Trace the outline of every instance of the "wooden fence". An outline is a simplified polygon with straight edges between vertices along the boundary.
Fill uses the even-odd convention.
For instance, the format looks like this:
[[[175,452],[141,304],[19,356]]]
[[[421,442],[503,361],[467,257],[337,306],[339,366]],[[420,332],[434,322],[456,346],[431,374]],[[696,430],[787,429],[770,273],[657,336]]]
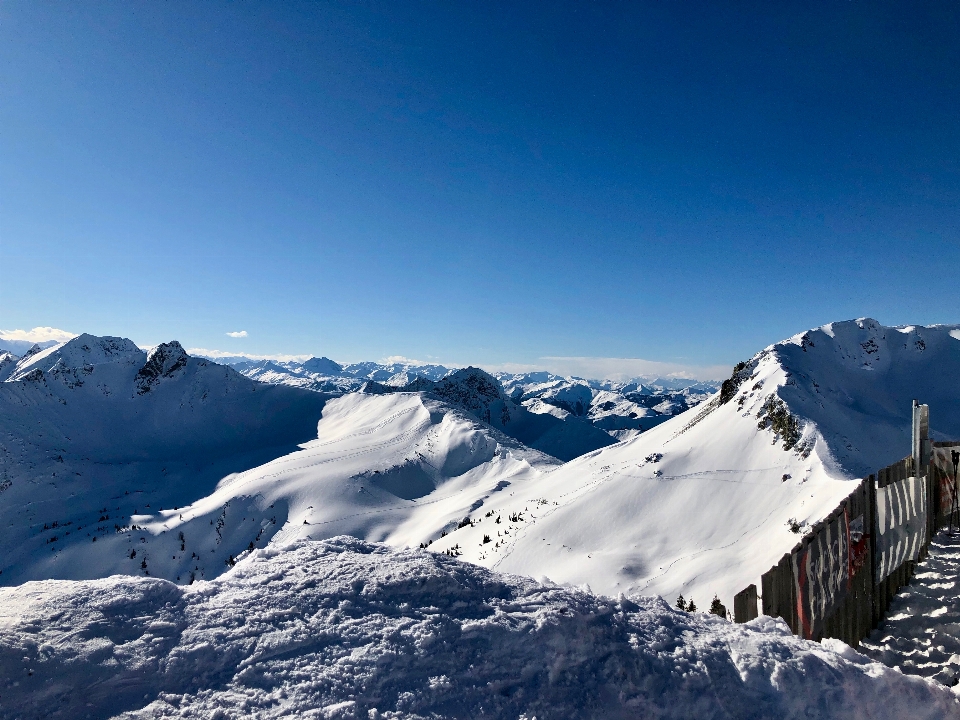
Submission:
[[[916,562],[925,559],[929,542],[938,529],[949,523],[957,488],[952,452],[960,450],[960,442],[928,443],[924,425],[921,438],[917,433],[915,453],[862,480],[829,516],[814,525],[801,541],[761,578],[760,609],[756,585],[750,585],[734,597],[734,620],[743,623],[762,614],[783,618],[795,634],[808,639],[838,638],[855,648],[882,620],[894,596],[912,577]]]

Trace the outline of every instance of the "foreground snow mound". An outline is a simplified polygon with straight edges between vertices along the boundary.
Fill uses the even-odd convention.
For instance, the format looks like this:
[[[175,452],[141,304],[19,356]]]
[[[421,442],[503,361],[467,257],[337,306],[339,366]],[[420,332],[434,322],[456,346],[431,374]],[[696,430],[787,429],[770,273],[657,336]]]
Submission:
[[[0,590],[0,716],[24,718],[224,718],[228,717],[407,718],[785,718],[960,718],[958,699],[946,689],[874,663],[837,644],[820,645],[793,638],[783,623],[765,617],[741,627],[715,617],[674,611],[660,599],[611,599],[495,573],[421,550],[398,551],[342,537],[323,542],[300,542],[283,551],[259,551],[223,578],[185,588],[161,580],[119,577],[96,581],[46,581]]]

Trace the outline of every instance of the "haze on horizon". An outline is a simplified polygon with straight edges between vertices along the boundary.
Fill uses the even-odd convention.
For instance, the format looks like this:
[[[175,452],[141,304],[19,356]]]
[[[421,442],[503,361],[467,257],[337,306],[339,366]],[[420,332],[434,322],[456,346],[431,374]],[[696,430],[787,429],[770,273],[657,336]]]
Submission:
[[[3,171],[0,179],[0,327],[7,331],[44,327],[129,337],[144,345],[177,338],[187,347],[251,354],[322,355],[348,361],[399,356],[454,365],[545,367],[545,361],[649,361],[670,368],[727,367],[775,341],[826,322],[869,315],[888,325],[957,322],[960,253],[960,11],[950,3],[812,6],[798,4],[593,6],[579,3],[453,5],[438,3],[268,3],[248,5],[173,2],[160,5],[9,3],[0,7]]]

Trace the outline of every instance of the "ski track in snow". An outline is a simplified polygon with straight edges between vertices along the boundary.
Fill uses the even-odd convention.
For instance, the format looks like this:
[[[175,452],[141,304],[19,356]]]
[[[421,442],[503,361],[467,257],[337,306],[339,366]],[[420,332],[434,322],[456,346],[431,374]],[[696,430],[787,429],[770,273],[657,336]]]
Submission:
[[[737,544],[747,536],[764,526],[771,519],[768,517],[762,520],[759,524],[745,531],[738,537],[728,544],[709,548],[704,548],[683,557],[678,558],[669,563],[661,573],[652,576],[638,589],[641,593],[657,580],[665,576],[674,565],[686,560],[690,560],[706,553],[720,550],[727,549]],[[803,490],[803,488],[799,488],[796,496],[783,503],[780,507],[784,507],[790,504]]]

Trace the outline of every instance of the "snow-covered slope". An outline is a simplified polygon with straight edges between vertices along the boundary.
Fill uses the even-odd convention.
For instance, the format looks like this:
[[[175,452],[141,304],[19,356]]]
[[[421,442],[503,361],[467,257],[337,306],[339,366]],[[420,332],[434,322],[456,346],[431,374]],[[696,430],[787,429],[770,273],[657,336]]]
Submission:
[[[454,528],[471,508],[481,506],[487,497],[557,466],[558,460],[528,448],[441,400],[414,393],[351,394],[328,401],[313,441],[266,464],[231,475],[226,467],[205,485],[171,475],[173,460],[167,457],[153,463],[114,460],[120,475],[104,488],[101,468],[85,466],[68,453],[48,483],[17,482],[0,497],[5,519],[14,528],[8,536],[18,546],[3,554],[0,579],[7,583],[47,577],[74,578],[99,577],[113,573],[148,574],[188,583],[194,579],[215,577],[252,547],[263,547],[279,532],[281,539],[302,536],[327,537],[344,533],[372,540],[386,540],[399,545],[417,545]],[[257,394],[288,393],[320,399],[318,395],[274,386],[259,386]],[[97,484],[71,473],[80,470],[97,478]],[[268,409],[265,415],[281,422],[284,417]],[[94,457],[105,458],[108,448],[96,448]],[[70,491],[82,496],[77,499],[63,497]],[[163,464],[159,478],[154,466]],[[233,374],[247,385],[253,382]]]
[[[18,473],[12,488],[0,493],[0,521],[20,528],[1,578],[9,583],[32,577],[93,577],[107,572],[152,573],[183,582],[220,573],[247,548],[265,546],[272,536],[322,538],[344,533],[401,546],[426,545],[483,565],[572,584],[588,583],[596,592],[660,594],[672,601],[681,592],[704,607],[715,594],[730,608],[733,594],[753,582],[799,539],[790,528],[820,520],[851,490],[849,481],[909,453],[909,403],[914,396],[930,404],[934,432],[960,437],[960,390],[950,381],[960,364],[960,330],[954,327],[885,328],[868,319],[824,326],[771,346],[740,366],[715,398],[661,424],[633,440],[589,453],[562,466],[498,431],[502,426],[516,438],[530,418],[568,424],[546,414],[520,413],[493,378],[475,369],[462,370],[437,383],[423,380],[421,392],[353,393],[329,402],[319,425],[319,439],[288,455],[229,477],[213,489],[213,466],[202,482],[185,484],[189,465],[131,455],[150,451],[153,430],[118,446],[113,435],[159,424],[122,413],[105,425],[78,422],[69,432],[45,426],[51,404],[31,416],[30,402],[8,407],[0,421],[54,435],[40,454],[14,456],[5,445],[5,471]],[[95,389],[80,359],[63,364],[49,353],[18,364],[7,400],[27,391],[35,370],[69,402],[69,393]],[[142,378],[129,348],[119,348],[113,364],[129,364],[123,408],[161,392],[180,372],[174,352]],[[54,505],[35,488],[78,482],[71,472],[109,477],[110,501],[67,517],[77,504],[60,490]],[[89,444],[97,463],[81,468],[79,454]],[[176,425],[183,412],[172,404],[163,427]],[[114,459],[102,448],[130,446]],[[73,522],[68,548],[63,521]],[[90,377],[105,378],[110,362]],[[141,396],[138,382],[154,388]],[[180,473],[170,482],[160,471]]]
[[[578,458],[542,479],[525,485],[523,495],[493,498],[483,510],[501,518],[489,543],[482,542],[490,527],[463,527],[433,546],[443,550],[457,544],[464,558],[508,571],[574,583],[587,583],[598,592],[656,593],[673,600],[680,592],[702,605],[717,594],[729,609],[734,594],[753,582],[798,541],[789,521],[812,524],[830,512],[852,489],[849,482],[910,453],[910,408],[913,397],[930,404],[932,428],[949,437],[960,437],[960,387],[951,380],[960,372],[960,330],[956,327],[889,328],[867,319],[826,325],[769,347],[742,366],[714,399],[664,423],[634,439]]]
[[[403,389],[420,389],[453,405],[466,410],[485,422],[529,446],[565,461],[570,460],[593,450],[613,444],[614,440],[605,432],[571,414],[560,417],[546,413],[535,413],[507,396],[498,380],[484,371],[472,366],[450,374],[436,383],[419,381]]]
[[[316,436],[316,425],[328,396],[292,388],[264,385],[249,380],[229,368],[188,356],[177,342],[160,345],[147,355],[127,339],[82,335],[66,343],[29,354],[17,361],[0,387],[0,559],[0,582],[7,584],[37,577],[96,577],[116,570],[109,561],[73,566],[71,548],[95,546],[93,539],[130,524],[130,515],[184,504],[209,495],[224,475],[254,467],[296,449],[298,443]]]
[[[784,623],[763,618],[741,627],[712,616],[674,611],[659,599],[610,599],[491,572],[419,550],[398,551],[345,538],[322,542],[302,542],[280,551],[259,551],[220,580],[183,587],[153,578],[114,578],[83,582],[49,581],[0,590],[0,716],[14,718],[206,718],[475,718],[737,718],[938,719],[960,717],[957,696],[933,683],[869,662],[835,640],[817,645],[791,636]]]
[[[6,380],[13,372],[20,358],[11,352],[4,351],[0,353],[0,382]]]
[[[613,444],[615,440],[608,434],[585,420],[551,405],[549,410],[535,406],[522,405],[506,395],[497,379],[479,368],[469,367],[454,372],[437,382],[420,377],[401,387],[395,387],[372,381],[366,382],[360,390],[365,394],[386,394],[396,392],[421,392],[459,408],[530,447],[544,452],[565,462],[593,450]]]

